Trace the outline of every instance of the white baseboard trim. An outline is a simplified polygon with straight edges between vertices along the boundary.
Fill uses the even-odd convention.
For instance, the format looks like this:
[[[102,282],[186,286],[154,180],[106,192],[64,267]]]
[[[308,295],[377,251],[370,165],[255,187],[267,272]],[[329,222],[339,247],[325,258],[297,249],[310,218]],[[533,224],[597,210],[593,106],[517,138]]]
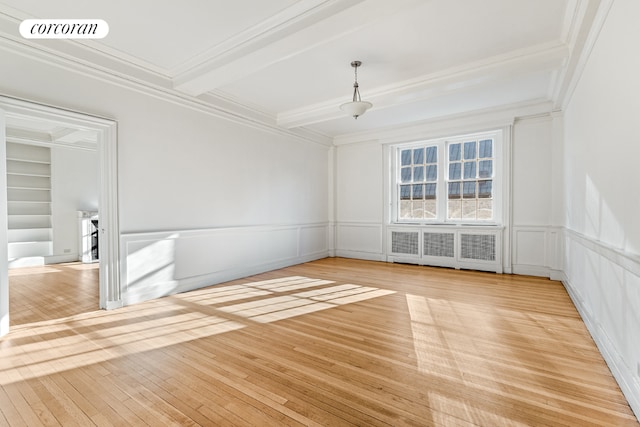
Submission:
[[[77,253],[75,254],[54,255],[45,257],[45,264],[49,265],[50,264],[57,264],[62,263],[77,262],[79,258],[78,254]]]
[[[335,256],[338,257],[358,259],[366,260],[371,261],[386,261],[386,257],[384,254],[363,252],[350,250],[339,250],[339,249],[335,251]]]
[[[111,310],[121,308],[124,306],[122,299],[117,301],[108,301],[107,300],[105,309],[107,310]]]
[[[519,275],[524,275],[550,278],[551,272],[549,268],[541,266],[517,264],[512,265],[512,273]]]
[[[569,281],[565,278],[563,284],[586,326],[604,359],[621,389],[636,417],[640,419],[640,382],[634,380],[635,372],[624,364],[622,356],[618,353],[613,345],[604,331],[586,308],[584,302]]]

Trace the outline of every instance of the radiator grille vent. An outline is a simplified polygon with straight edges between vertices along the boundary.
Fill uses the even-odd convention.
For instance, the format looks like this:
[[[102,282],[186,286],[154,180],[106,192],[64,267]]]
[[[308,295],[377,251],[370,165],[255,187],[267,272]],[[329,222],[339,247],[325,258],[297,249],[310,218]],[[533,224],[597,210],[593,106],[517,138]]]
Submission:
[[[453,259],[454,255],[454,239],[455,235],[452,233],[434,233],[424,232],[424,256],[448,257]]]
[[[496,236],[492,234],[460,234],[461,258],[466,259],[490,261],[496,261]]]
[[[419,232],[400,232],[392,231],[392,252],[395,253],[404,254],[419,255]]]

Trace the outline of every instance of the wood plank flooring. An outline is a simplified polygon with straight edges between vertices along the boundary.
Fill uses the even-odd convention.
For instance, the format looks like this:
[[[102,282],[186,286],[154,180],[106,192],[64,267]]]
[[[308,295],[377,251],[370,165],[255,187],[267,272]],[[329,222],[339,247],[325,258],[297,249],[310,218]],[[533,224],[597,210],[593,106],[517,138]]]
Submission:
[[[59,425],[316,426],[635,426],[639,425],[561,284],[547,279],[329,258],[107,312],[98,310],[97,270],[72,264],[10,274],[12,332],[0,340],[0,425],[22,426]]]

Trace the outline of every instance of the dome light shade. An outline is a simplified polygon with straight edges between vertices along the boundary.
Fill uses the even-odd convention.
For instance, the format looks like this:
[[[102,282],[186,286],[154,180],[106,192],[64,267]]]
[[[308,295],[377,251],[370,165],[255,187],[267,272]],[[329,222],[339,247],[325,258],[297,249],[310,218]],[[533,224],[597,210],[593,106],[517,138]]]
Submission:
[[[364,114],[367,110],[373,106],[373,104],[366,101],[362,101],[359,91],[359,86],[357,80],[357,68],[362,65],[362,61],[352,61],[350,66],[354,67],[355,81],[353,87],[354,88],[353,93],[352,102],[345,103],[340,105],[340,109],[344,111],[356,119],[360,116]]]
[[[367,110],[373,106],[372,103],[364,101],[355,101],[346,103],[340,105],[340,109],[344,111],[348,114],[356,119],[360,116],[364,114]]]

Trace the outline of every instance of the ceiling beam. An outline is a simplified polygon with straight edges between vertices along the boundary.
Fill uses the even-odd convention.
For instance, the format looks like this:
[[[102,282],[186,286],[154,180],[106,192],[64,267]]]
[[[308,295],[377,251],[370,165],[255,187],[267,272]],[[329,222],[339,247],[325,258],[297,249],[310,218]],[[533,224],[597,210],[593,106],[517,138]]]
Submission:
[[[187,64],[186,69],[177,70],[173,82],[174,89],[195,96],[211,91],[238,80],[272,65],[347,35],[401,10],[421,4],[419,0],[303,0],[264,22],[241,33],[229,40],[213,48],[197,60]]]
[[[374,104],[373,109],[387,108],[428,99],[455,92],[490,85],[501,79],[512,78],[542,71],[560,69],[565,63],[570,52],[565,44],[553,43],[515,51],[461,66],[376,88],[366,88],[364,99]],[[281,112],[277,117],[277,124],[288,129],[341,118],[346,115],[337,107],[349,99],[340,98],[328,100],[298,109]]]

